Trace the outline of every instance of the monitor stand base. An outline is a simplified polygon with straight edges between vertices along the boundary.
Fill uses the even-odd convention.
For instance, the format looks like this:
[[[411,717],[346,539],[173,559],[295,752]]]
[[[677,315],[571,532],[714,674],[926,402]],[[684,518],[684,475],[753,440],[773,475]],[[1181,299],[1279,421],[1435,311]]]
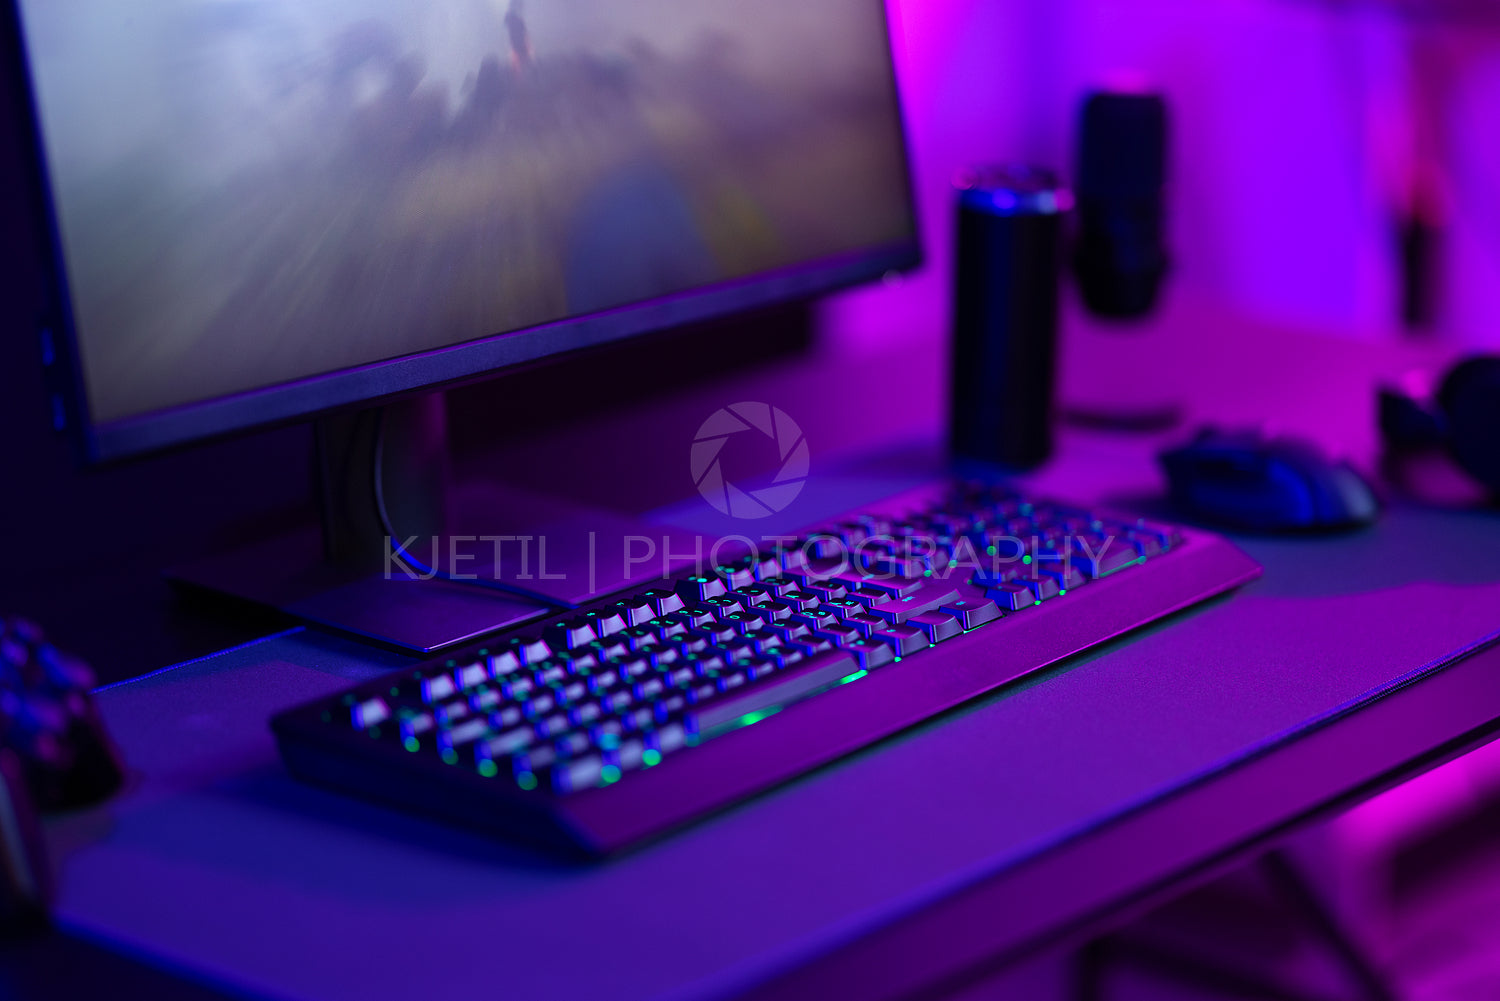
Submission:
[[[171,568],[166,575],[175,584],[279,610],[295,618],[418,654],[427,654],[536,617],[548,609],[545,603],[461,583],[406,573],[402,563],[390,560],[392,549],[376,499],[378,468],[387,520],[405,538],[443,537],[449,496],[445,400],[439,392],[386,406],[320,420],[316,426],[321,527],[249,544],[227,553]]]
[[[278,610],[296,619],[423,656],[703,563],[715,540],[558,499],[493,485],[449,489],[443,396],[432,394],[384,408],[323,420],[317,427],[322,525],[173,567],[166,574],[175,585]],[[384,519],[374,498],[377,465],[383,482]],[[403,560],[400,545],[409,545],[412,558]]]
[[[171,568],[167,575],[175,585],[278,610],[297,620],[419,655],[426,655],[541,616],[549,610],[548,604],[462,583],[337,566],[321,558],[322,534],[314,527]]]

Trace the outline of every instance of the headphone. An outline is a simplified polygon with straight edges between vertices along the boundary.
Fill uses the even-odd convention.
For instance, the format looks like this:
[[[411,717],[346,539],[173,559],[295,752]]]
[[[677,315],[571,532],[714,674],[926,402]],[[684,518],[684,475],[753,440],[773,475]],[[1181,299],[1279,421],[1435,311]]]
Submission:
[[[1500,498],[1500,355],[1474,356],[1459,362],[1444,377],[1434,393],[1424,395],[1405,389],[1381,387],[1378,398],[1379,425],[1386,448],[1387,472],[1396,483],[1411,479],[1405,460],[1415,456],[1443,453],[1474,482],[1487,489],[1492,497]]]

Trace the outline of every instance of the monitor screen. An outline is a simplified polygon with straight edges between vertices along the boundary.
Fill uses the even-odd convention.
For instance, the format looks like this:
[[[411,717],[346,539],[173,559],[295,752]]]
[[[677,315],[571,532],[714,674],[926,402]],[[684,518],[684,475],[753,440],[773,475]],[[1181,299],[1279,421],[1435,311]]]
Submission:
[[[418,388],[769,299],[807,293],[915,263],[915,231],[883,2],[870,0],[316,0],[16,0],[56,240],[64,326],[77,376],[78,413],[97,456],[137,451]]]

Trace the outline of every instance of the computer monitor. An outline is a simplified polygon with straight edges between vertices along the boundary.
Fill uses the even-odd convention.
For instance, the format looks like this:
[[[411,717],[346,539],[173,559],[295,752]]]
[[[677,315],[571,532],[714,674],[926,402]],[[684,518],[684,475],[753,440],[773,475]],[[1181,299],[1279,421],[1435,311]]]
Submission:
[[[13,0],[35,122],[57,291],[43,334],[55,379],[55,419],[75,432],[89,460],[109,460],[382,399],[756,304],[817,293],[915,264],[918,251],[882,0],[640,0],[194,0]]]
[[[441,436],[422,429],[420,401],[389,411],[385,436],[344,415],[539,360],[768,303],[803,298],[916,265],[919,251],[885,9],[882,0],[539,0],[12,0],[6,7],[35,137],[35,175],[55,291],[41,330],[57,425],[73,434],[87,462],[111,461],[279,422],[318,417],[324,468],[324,555],[366,572],[375,560],[367,540],[393,534],[368,508],[371,461],[377,483],[394,483],[401,533],[422,531],[441,499],[419,494]],[[379,599],[340,575],[308,591],[302,571],[255,583],[271,556],[262,548],[249,564],[186,577],[325,621],[354,616],[385,630],[393,617],[433,622],[432,608],[406,614],[442,589]],[[442,635],[381,637],[419,650],[468,637],[479,626],[466,615]]]

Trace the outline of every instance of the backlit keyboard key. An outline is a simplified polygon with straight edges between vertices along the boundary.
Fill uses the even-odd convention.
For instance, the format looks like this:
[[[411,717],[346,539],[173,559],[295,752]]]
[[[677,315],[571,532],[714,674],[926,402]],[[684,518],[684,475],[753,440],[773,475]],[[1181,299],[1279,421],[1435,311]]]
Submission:
[[[922,630],[926,635],[930,643],[937,644],[962,633],[962,626],[953,616],[940,612],[928,612],[908,618],[907,624]]]
[[[862,669],[868,671],[876,669],[894,661],[896,654],[891,645],[862,637],[842,647],[843,651],[856,657]]]
[[[639,596],[649,603],[656,611],[658,616],[664,616],[681,610],[686,606],[682,597],[676,590],[654,589],[643,593]]]
[[[959,593],[952,585],[945,582],[931,582],[901,597],[893,597],[874,603],[870,607],[870,613],[898,625],[911,617],[933,611],[948,602],[956,600],[960,597]]]
[[[940,610],[954,617],[959,623],[962,629],[967,630],[975,628],[1000,617],[1001,613],[999,608],[993,601],[980,599],[962,599],[943,604]]]
[[[377,697],[361,702],[353,706],[351,712],[352,722],[355,728],[363,729],[378,725],[390,716],[390,710],[384,699]]]
[[[872,634],[871,638],[890,645],[898,656],[908,656],[928,647],[931,643],[929,637],[922,629],[909,625],[886,625],[883,630]]]
[[[487,665],[482,663],[475,663],[457,669],[455,673],[455,681],[461,689],[470,689],[490,679],[490,675]]]
[[[475,754],[482,758],[503,758],[527,747],[535,741],[535,734],[533,728],[529,726],[523,726],[486,739],[476,745]]]
[[[603,773],[604,761],[597,755],[588,755],[555,767],[552,772],[553,787],[557,792],[565,793],[592,787],[598,783]]]
[[[555,650],[565,650],[583,646],[599,638],[591,622],[588,618],[580,616],[573,618],[555,621],[544,630],[544,637]]]
[[[697,605],[707,599],[722,596],[726,590],[725,582],[716,576],[699,575],[689,577],[677,583],[677,592],[682,595],[687,606]]]
[[[1012,581],[986,590],[986,596],[1000,608],[1007,611],[1017,611],[1035,604],[1037,599],[1031,589],[1020,583]]]
[[[423,701],[432,704],[448,699],[457,692],[457,687],[451,675],[441,674],[424,679],[421,686]]]

